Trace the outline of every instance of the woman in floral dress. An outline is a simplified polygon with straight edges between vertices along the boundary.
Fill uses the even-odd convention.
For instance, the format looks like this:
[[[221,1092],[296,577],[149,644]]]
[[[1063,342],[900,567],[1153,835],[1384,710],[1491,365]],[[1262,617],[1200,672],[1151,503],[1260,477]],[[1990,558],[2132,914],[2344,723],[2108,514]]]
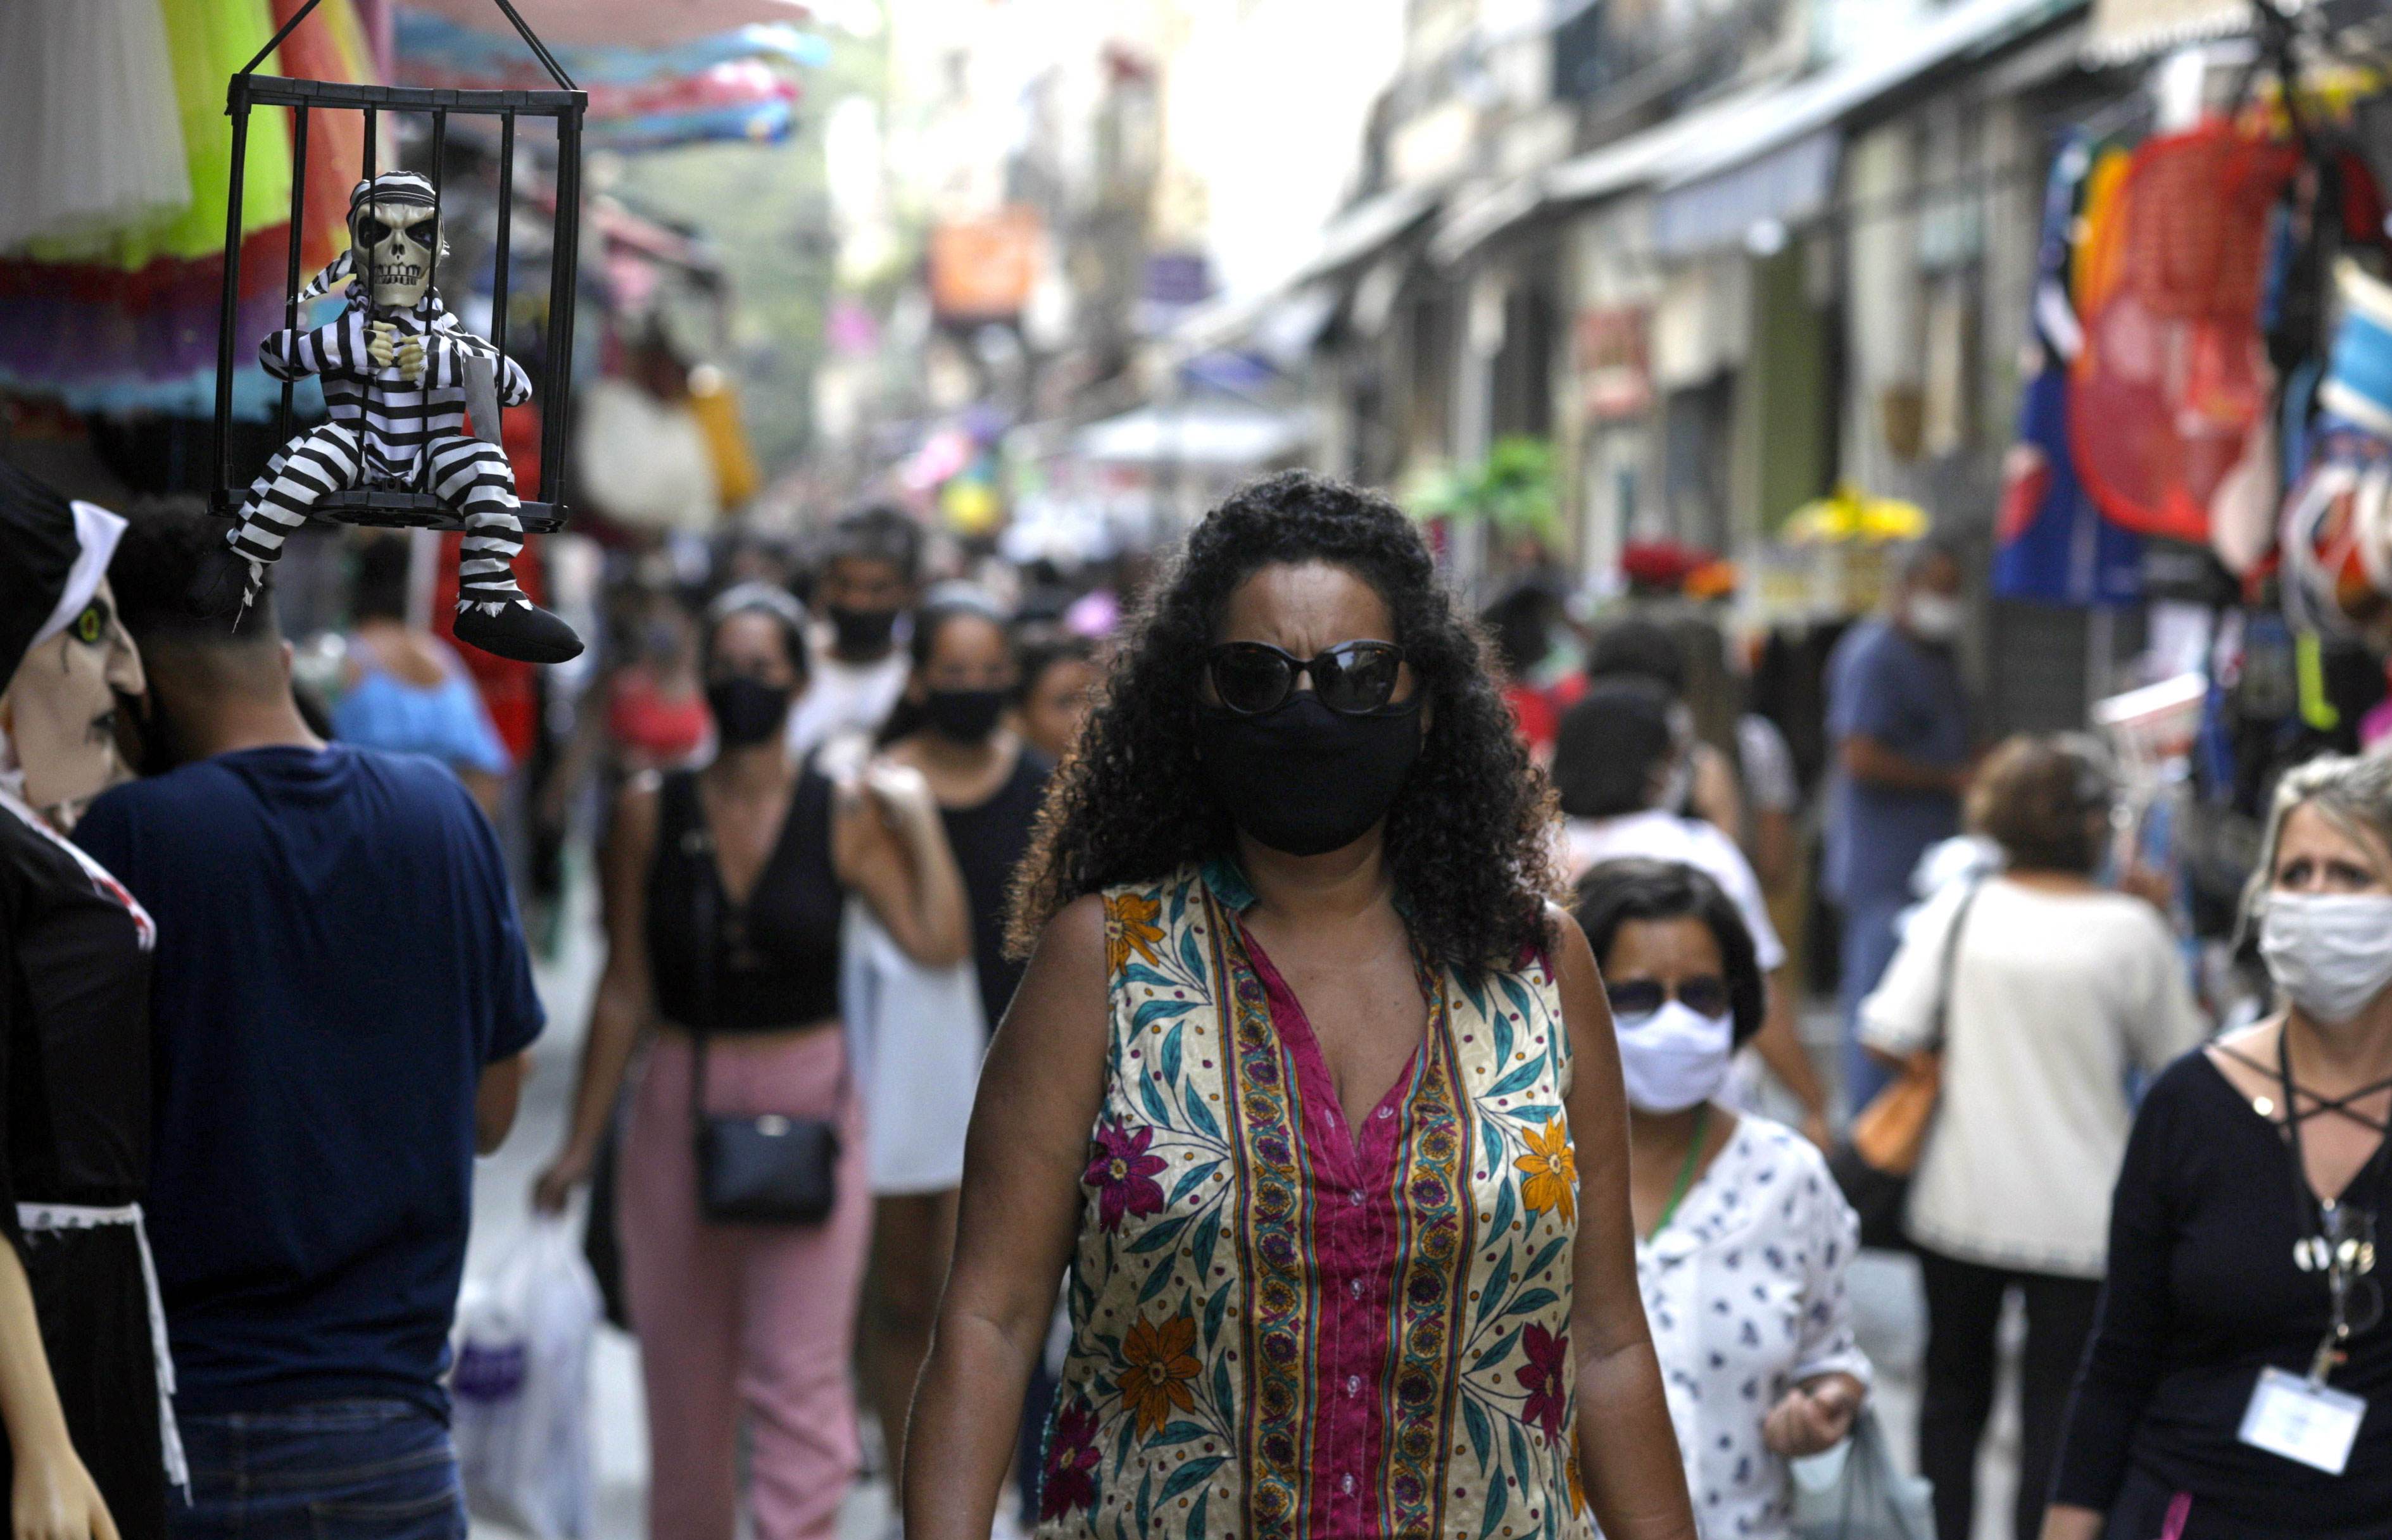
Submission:
[[[911,1540],[975,1540],[987,1534],[1016,1434],[1013,1420],[1067,1267],[1071,1343],[1046,1442],[1041,1536],[1580,1538],[1593,1518],[1612,1540],[1691,1540],[1696,1533],[1634,1275],[1621,1079],[1603,985],[1582,933],[1546,899],[1549,800],[1417,532],[1385,499],[1298,472],[1249,485],[1205,519],[1117,658],[1073,759],[1060,771],[1017,895],[1015,943],[1035,951],[984,1071],[968,1150],[957,1252],[912,1424],[904,1524]]]

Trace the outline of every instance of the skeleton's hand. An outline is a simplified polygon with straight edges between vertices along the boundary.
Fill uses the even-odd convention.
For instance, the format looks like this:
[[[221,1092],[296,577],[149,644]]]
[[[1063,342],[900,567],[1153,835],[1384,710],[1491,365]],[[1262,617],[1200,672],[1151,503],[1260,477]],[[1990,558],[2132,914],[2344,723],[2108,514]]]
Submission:
[[[390,368],[396,354],[394,345],[395,328],[388,322],[370,322],[368,328],[367,355],[377,369]]]
[[[420,383],[423,377],[427,362],[427,354],[424,338],[419,334],[408,336],[399,343],[396,349],[396,359],[403,379],[410,383]]]

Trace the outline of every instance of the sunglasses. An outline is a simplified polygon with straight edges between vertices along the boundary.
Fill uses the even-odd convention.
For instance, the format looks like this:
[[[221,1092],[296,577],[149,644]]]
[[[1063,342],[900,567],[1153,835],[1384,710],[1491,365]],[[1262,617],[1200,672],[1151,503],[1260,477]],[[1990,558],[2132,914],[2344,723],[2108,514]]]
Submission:
[[[1673,987],[1650,978],[1606,983],[1606,990],[1612,1012],[1618,1017],[1642,1017],[1657,1012],[1671,997],[1700,1016],[1715,1017],[1728,1014],[1732,1005],[1725,979],[1716,975],[1697,975],[1679,980]]]
[[[1208,649],[1205,658],[1215,691],[1224,707],[1239,716],[1259,715],[1279,709],[1294,694],[1298,676],[1308,676],[1320,704],[1342,715],[1368,715],[1389,707],[1398,682],[1405,653],[1398,644],[1376,641],[1354,641],[1332,647],[1306,660],[1270,644],[1249,641],[1220,643]]]

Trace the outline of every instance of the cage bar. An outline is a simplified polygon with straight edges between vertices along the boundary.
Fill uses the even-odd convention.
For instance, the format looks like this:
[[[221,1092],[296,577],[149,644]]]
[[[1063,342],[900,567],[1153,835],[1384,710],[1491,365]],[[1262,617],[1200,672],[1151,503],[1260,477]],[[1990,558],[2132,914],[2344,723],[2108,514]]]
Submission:
[[[238,311],[245,161],[249,106],[243,87],[250,76],[234,76],[228,97],[228,111],[231,119],[231,154],[227,222],[228,226],[221,293],[212,478],[220,498],[228,488],[235,343]]]
[[[431,180],[434,192],[434,217],[436,235],[427,258],[427,286],[437,288],[439,251],[442,241],[438,237],[442,211],[447,131],[447,113],[445,110],[435,110],[432,113]]]
[[[500,357],[500,373],[503,378],[508,328],[508,284],[511,252],[511,215],[514,188],[514,162],[516,113],[512,109],[501,114],[500,151],[498,176],[499,195],[494,257],[491,341]]]
[[[292,197],[290,212],[286,286],[285,330],[295,331],[299,323],[298,294],[301,283],[306,157],[309,123],[308,110],[304,104],[293,110]],[[277,421],[277,439],[287,444],[290,439],[293,418],[294,382],[283,381],[280,387]]]
[[[578,113],[558,118],[557,180],[548,328],[547,389],[541,426],[542,460],[540,490],[543,499],[562,509],[565,499],[566,451],[569,430],[574,307],[578,269],[578,225],[580,206],[580,117]]]

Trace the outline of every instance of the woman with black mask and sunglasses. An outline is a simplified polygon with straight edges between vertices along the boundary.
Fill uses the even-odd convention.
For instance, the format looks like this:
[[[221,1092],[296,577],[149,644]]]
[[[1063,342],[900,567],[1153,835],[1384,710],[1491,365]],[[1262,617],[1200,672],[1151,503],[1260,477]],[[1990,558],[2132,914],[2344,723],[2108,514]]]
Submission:
[[[1791,1514],[1789,1459],[1824,1452],[1848,1435],[1871,1371],[1855,1340],[1844,1275],[1857,1249],[1858,1224],[1814,1145],[1791,1129],[1717,1102],[1733,1053],[1762,1027],[1764,980],[1738,906],[1703,871],[1680,863],[1625,858],[1592,866],[1577,887],[1575,913],[1601,966],[1617,1031],[1628,1104],[1631,1181],[1640,1289],[1668,1380],[1670,1407],[1700,1533],[1708,1540],[1786,1540]]]
[[[1036,950],[984,1068],[968,1144],[956,1258],[913,1419],[904,1522],[912,1540],[981,1540],[1014,1446],[1014,1418],[1068,1266],[1071,1336],[1041,1470],[1041,1534],[1307,1534],[1325,1540],[1410,1534],[1586,1534],[1588,1506],[1612,1540],[1691,1540],[1695,1531],[1635,1280],[1618,1055],[1599,975],[1578,926],[1550,902],[1549,796],[1529,766],[1474,634],[1436,579],[1417,528],[1385,498],[1297,472],[1248,485],[1203,520],[1122,648],[1053,794],[1020,886],[1013,935]]]
[[[536,1184],[535,1206],[554,1212],[589,1171],[637,1042],[648,1045],[622,1146],[618,1223],[630,1314],[642,1344],[652,1468],[648,1533],[659,1540],[717,1540],[734,1532],[742,1420],[754,1532],[772,1540],[828,1540],[859,1458],[849,1367],[871,1214],[859,1093],[838,1020],[842,914],[853,895],[909,956],[928,966],[952,966],[969,954],[964,891],[920,774],[878,763],[856,783],[836,783],[786,749],[786,718],[808,676],[804,611],[783,590],[751,583],[722,593],[708,610],[701,659],[719,748],[705,769],[637,778],[623,792],[603,856],[607,944],[565,1147]],[[759,1144],[828,1125],[826,1213],[726,1213],[724,1162],[700,1145],[745,1151],[756,1170]],[[731,1121],[753,1130],[756,1138],[724,1143]]]

